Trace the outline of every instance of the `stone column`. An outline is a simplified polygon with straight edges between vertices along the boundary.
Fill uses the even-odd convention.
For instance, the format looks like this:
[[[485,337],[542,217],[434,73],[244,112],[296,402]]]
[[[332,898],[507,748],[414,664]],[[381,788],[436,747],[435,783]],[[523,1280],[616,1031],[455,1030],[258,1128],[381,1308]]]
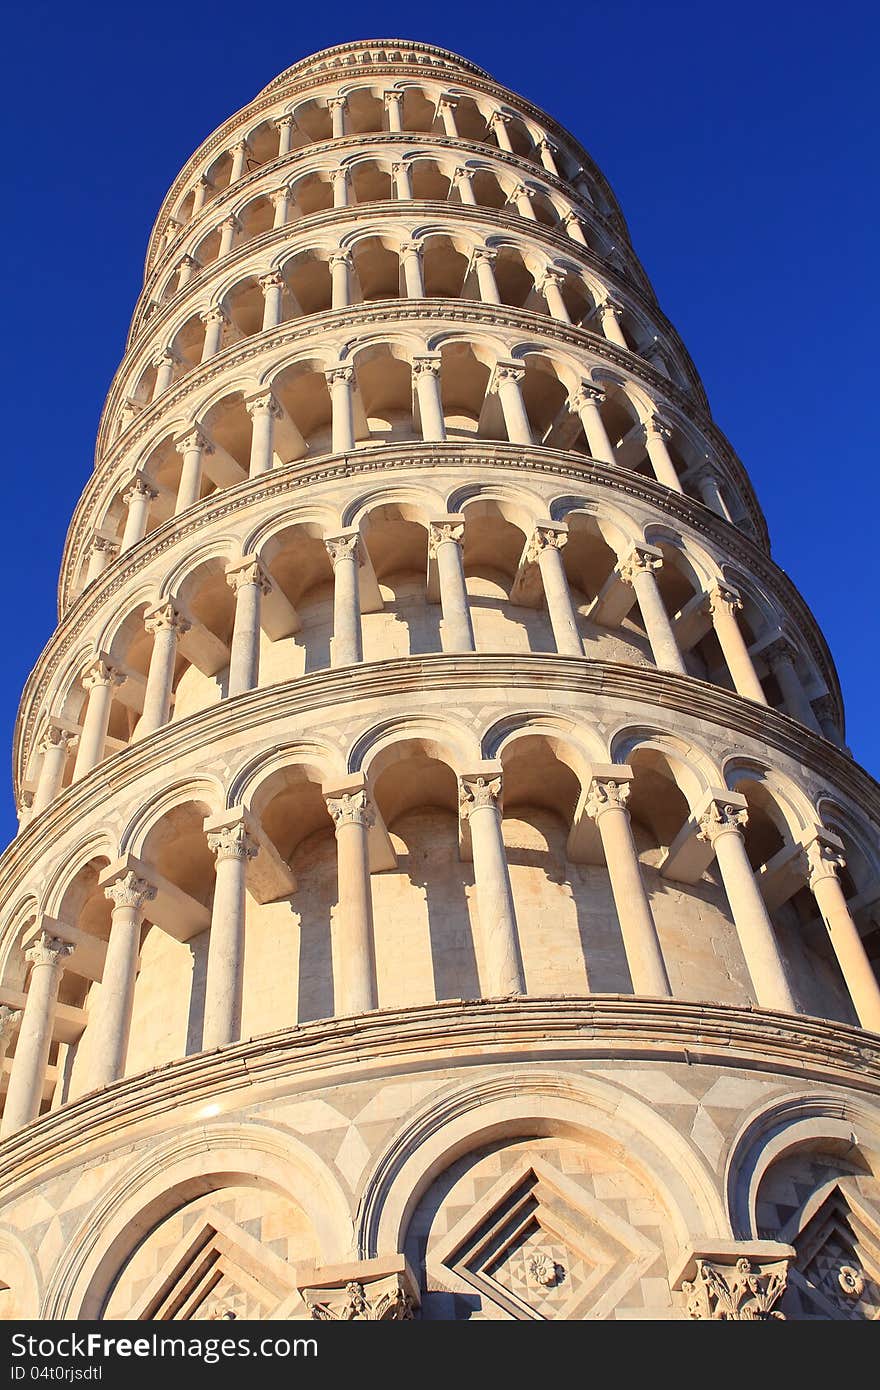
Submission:
[[[209,192],[213,191],[213,187],[204,174],[198,180],[195,187],[192,216],[194,218],[203,208],[208,198]]]
[[[570,210],[562,219],[560,224],[569,238],[584,246],[588,245],[587,239],[582,229],[578,215],[574,210]]]
[[[341,667],[362,662],[362,644],[358,570],[361,562],[360,539],[357,533],[346,533],[335,537],[326,538],[325,543],[334,570],[334,631],[331,643],[331,667]]]
[[[44,932],[37,943],[26,952],[26,958],[31,965],[31,974],[12,1067],[0,1133],[0,1137],[6,1137],[36,1119],[40,1110],[43,1083],[51,1045],[53,1024],[65,961],[74,949],[71,945]]]
[[[163,232],[163,250],[167,251],[173,243],[182,228],[182,224],[172,217],[168,217]]]
[[[338,208],[348,206],[350,189],[347,168],[341,168],[331,173],[331,179],[333,186],[333,206]]]
[[[662,558],[643,548],[634,547],[633,551],[616,567],[621,579],[632,586],[636,595],[656,666],[660,669],[687,675],[685,663],[680,651],[653,572],[662,566]]]
[[[235,238],[240,229],[240,223],[234,215],[230,215],[221,222],[220,242],[218,252],[218,260],[224,258],[230,254],[235,244]]]
[[[249,476],[253,478],[271,470],[274,460],[274,433],[275,421],[282,417],[281,407],[270,390],[266,389],[246,399],[244,404],[252,422],[252,434],[249,465]]]
[[[93,538],[85,584],[91,583],[101,575],[119,552],[120,546],[118,541],[104,536],[97,535]]]
[[[208,846],[216,858],[216,876],[208,951],[202,1045],[204,1050],[220,1047],[238,1040],[241,1029],[246,906],[246,874],[248,861],[257,854],[258,847],[242,819],[227,827],[207,833]]]
[[[732,517],[718,486],[718,482],[712,469],[708,467],[703,467],[690,475],[704,505],[727,521],[732,523]]]
[[[261,598],[272,591],[272,582],[257,558],[251,558],[227,570],[227,581],[234,592],[236,599],[228,682],[228,697],[256,688],[259,682]]]
[[[462,548],[464,533],[464,521],[457,518],[429,522],[429,558],[436,558],[442,612],[441,635],[443,652],[474,652],[475,644],[464,575]]]
[[[522,396],[520,385],[525,375],[525,369],[520,364],[512,362],[497,362],[488,389],[497,392],[500,401],[509,440],[519,444],[533,444],[531,429]]]
[[[391,167],[392,178],[394,182],[395,196],[398,200],[412,200],[411,165],[404,161],[395,161]]]
[[[170,349],[166,349],[152,361],[156,369],[156,377],[152,394],[153,402],[168,389],[172,383],[175,368],[178,359]]]
[[[341,309],[349,306],[351,302],[351,277],[352,261],[350,255],[341,251],[330,255],[328,264],[330,269],[332,293],[331,305],[332,309]]]
[[[279,143],[278,158],[283,157],[291,153],[292,145],[292,139],[295,126],[295,121],[292,114],[287,113],[275,119],[273,123],[279,131]]]
[[[671,428],[655,415],[651,420],[643,425],[645,445],[651,465],[658,482],[681,494],[683,490],[675,466],[669,453],[665,441],[671,437]]]
[[[629,798],[631,771],[622,766],[591,778],[585,805],[586,814],[597,824],[610,881],[634,993],[656,997],[670,997],[671,990],[650,906],[644,885],[626,803]]]
[[[425,294],[421,260],[422,248],[417,242],[406,242],[401,245],[400,253],[403,270],[405,287],[407,297],[424,298]]]
[[[815,701],[815,710],[823,736],[836,745],[840,746],[843,741],[842,732],[838,722],[836,704],[832,697],[827,693]]]
[[[473,251],[471,258],[471,265],[475,268],[481,300],[485,303],[500,304],[501,300],[493,268],[497,253],[487,248],[479,247]]]
[[[606,299],[597,305],[596,311],[604,336],[612,342],[628,351],[629,346],[621,328],[619,320],[623,310],[620,304],[610,299]]]
[[[774,928],[753,874],[740,828],[747,822],[747,810],[724,801],[712,801],[701,818],[698,838],[708,842],[714,851],[758,1006],[793,1013],[796,1008],[776,939]]]
[[[91,1060],[89,1089],[100,1089],[124,1075],[132,1012],[145,904],[155,899],[157,891],[154,885],[129,870],[114,883],[104,888],[105,895],[113,904],[110,933],[106,953],[96,1016],[89,1029],[93,1034],[90,1050]]]
[[[229,321],[223,309],[219,307],[215,307],[199,315],[205,327],[205,336],[201,361],[205,362],[221,350],[224,329]]]
[[[37,815],[52,803],[61,790],[68,756],[76,737],[72,732],[51,721],[38,745],[43,755],[33,806],[33,815]]]
[[[544,296],[548,310],[551,316],[563,323],[570,324],[571,320],[562,294],[561,288],[565,281],[565,275],[561,272],[552,268],[546,270],[536,283],[536,290]]]
[[[345,119],[347,107],[347,100],[345,96],[336,96],[328,99],[327,106],[331,113],[332,133],[332,138],[342,138],[345,134]]]
[[[336,948],[333,953],[337,987],[334,991],[334,1010],[337,1015],[359,1014],[377,1008],[375,974],[373,916],[368,840],[370,827],[375,823],[375,813],[364,786],[354,790],[324,789],[325,801],[335,829],[337,853],[338,904],[334,924],[337,934]]]
[[[200,267],[198,262],[190,254],[186,254],[181,257],[177,267],[178,273],[178,280],[176,289],[178,293],[189,283],[193,276]]]
[[[513,201],[516,207],[518,215],[527,220],[537,221],[531,200],[533,193],[531,189],[520,183],[514,189],[509,201]]]
[[[413,358],[412,373],[418,400],[423,442],[442,442],[446,441],[445,420],[442,402],[440,377],[441,367],[441,357],[438,355]]]
[[[469,823],[483,960],[486,974],[485,993],[489,997],[525,994],[525,981],[513,898],[503,838],[501,818],[501,775],[490,776],[462,774],[459,781],[459,805],[461,817]]]
[[[20,1010],[15,1010],[6,1005],[0,1005],[0,1065],[3,1062],[16,1029],[20,1025],[22,1014]]]
[[[736,691],[742,696],[764,705],[767,701],[735,616],[735,610],[743,608],[742,600],[735,589],[718,582],[707,597],[712,623]]]
[[[196,425],[174,440],[175,448],[182,458],[182,467],[175,507],[176,516],[199,501],[201,489],[203,457],[214,452],[212,443]]]
[[[857,927],[851,916],[837,873],[845,864],[845,860],[834,846],[817,837],[805,846],[808,882],[827,930],[835,955],[861,1026],[880,1034],[880,988]]]
[[[796,652],[793,646],[784,637],[780,637],[761,650],[761,654],[777,681],[783,698],[785,710],[793,717],[815,732],[820,733],[820,727],[796,670],[795,665]]]
[[[506,113],[495,111],[487,122],[488,128],[495,133],[499,148],[509,153],[514,153],[507,129],[510,118]]]
[[[458,190],[462,205],[475,206],[476,200],[472,184],[470,171],[465,166],[458,166],[453,173],[453,183]]]
[[[566,530],[556,526],[537,524],[530,540],[526,555],[526,563],[538,563],[557,652],[561,655],[583,656],[583,647],[577,628],[577,619],[561,554],[568,538]]]
[[[166,724],[170,717],[178,639],[190,629],[191,624],[170,601],[165,601],[148,611],[144,620],[145,629],[153,634],[153,643],[144,698],[143,711],[133,737],[138,740]]]
[[[442,94],[438,101],[438,110],[444,129],[445,135],[450,138],[458,138],[459,133],[457,127],[455,113],[459,100],[451,94]]]
[[[283,277],[279,271],[272,271],[259,278],[259,285],[263,295],[264,301],[262,324],[262,331],[266,331],[280,325],[283,319],[283,305],[284,283]]]
[[[124,495],[123,500],[128,510],[120,550],[124,552],[143,539],[147,531],[150,507],[158,496],[158,492],[142,477],[136,477]]]
[[[326,371],[325,376],[330,390],[332,414],[332,448],[334,452],[341,453],[355,448],[353,403],[352,394],[353,368],[349,366],[340,366]]]
[[[72,780],[75,781],[85,775],[103,759],[114,689],[122,684],[125,678],[124,674],[112,667],[106,659],[99,657],[82,677],[82,683],[88,694],[85,716],[79,742]]]
[[[230,185],[240,180],[246,171],[246,163],[247,157],[250,152],[247,141],[243,138],[233,146],[231,151],[232,157],[232,166],[230,176]]]
[[[599,407],[606,399],[605,393],[601,388],[590,383],[582,383],[569,398],[569,408],[579,416],[585,433],[590,454],[593,458],[617,467],[613,448],[602,419]]]
[[[285,185],[272,192],[270,196],[274,209],[273,227],[277,229],[286,225],[288,217],[291,194],[290,188]]]
[[[559,169],[555,158],[556,151],[554,147],[546,137],[538,141],[535,147],[544,168],[556,177],[560,177]]]
[[[384,101],[388,116],[388,130],[392,133],[399,133],[403,130],[402,117],[402,111],[404,96],[403,91],[392,90],[384,92]]]

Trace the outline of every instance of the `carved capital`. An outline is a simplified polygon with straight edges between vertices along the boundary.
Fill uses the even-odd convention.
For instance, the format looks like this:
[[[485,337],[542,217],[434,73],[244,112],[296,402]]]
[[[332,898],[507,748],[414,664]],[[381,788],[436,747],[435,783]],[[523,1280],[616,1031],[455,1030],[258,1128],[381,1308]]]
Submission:
[[[100,657],[87,668],[82,677],[82,683],[87,692],[98,686],[119,686],[125,681],[125,673],[112,666],[105,658]]]
[[[65,961],[73,953],[74,945],[43,931],[38,941],[25,952],[25,959],[35,968],[45,966],[58,970],[63,969]]]
[[[233,825],[210,832],[206,836],[209,849],[215,856],[217,863],[231,859],[246,862],[257,855],[259,847],[256,841],[250,834],[243,820]]]
[[[196,424],[188,430],[174,439],[174,446],[177,452],[183,455],[196,450],[208,455],[214,453],[214,447],[210,440]]]
[[[503,385],[520,383],[525,377],[525,368],[516,363],[497,363],[492,373],[488,388],[490,392],[497,393]]]
[[[608,810],[625,810],[631,791],[630,781],[594,778],[590,784],[584,808],[589,818],[598,822],[601,815]]]
[[[257,559],[253,559],[227,572],[226,577],[228,585],[237,593],[243,585],[251,585],[259,587],[263,596],[271,593],[273,585],[271,579]]]
[[[333,182],[342,181],[344,184],[348,179],[348,170],[346,166],[338,169],[331,171],[330,177]]]
[[[423,248],[419,242],[411,241],[401,242],[400,251],[400,255],[402,259],[406,259],[410,257],[421,258]]]
[[[404,92],[399,90],[389,90],[384,92],[384,102],[386,106],[395,103],[402,103],[404,96]]]
[[[153,358],[151,364],[157,371],[164,367],[177,365],[180,360],[176,353],[170,348],[165,348],[163,351]]]
[[[337,830],[342,826],[356,824],[368,829],[375,823],[375,812],[369,800],[366,790],[361,789],[350,793],[326,796],[325,801],[329,813]]]
[[[497,258],[497,250],[487,247],[475,247],[471,254],[471,265],[475,266],[480,263],[484,263],[491,266]]]
[[[601,387],[592,383],[582,382],[569,397],[569,405],[572,410],[577,412],[586,407],[590,406],[598,408],[606,399],[606,393]]]
[[[155,899],[157,895],[157,889],[153,884],[129,870],[115,882],[105,888],[105,896],[114,903],[114,908],[142,909],[146,903]]]
[[[540,274],[535,283],[536,290],[540,293],[544,293],[548,286],[554,286],[561,289],[566,280],[566,276],[564,272],[554,267],[548,267]]]
[[[687,1298],[687,1310],[690,1317],[699,1320],[784,1320],[784,1314],[775,1307],[786,1290],[787,1268],[784,1262],[762,1268],[746,1258],[741,1258],[732,1266],[715,1264],[699,1258],[696,1262],[696,1275],[693,1281],[683,1280],[682,1288]]]
[[[500,776],[462,775],[459,780],[459,809],[462,819],[467,820],[477,810],[490,808],[500,812],[502,807],[502,780]]]
[[[245,406],[248,415],[253,419],[255,415],[268,415],[277,420],[283,418],[283,410],[271,390],[267,389],[246,399]]]
[[[487,123],[490,128],[496,124],[500,124],[507,126],[510,122],[511,118],[509,114],[496,109],[491,115]]]
[[[119,552],[120,544],[118,540],[98,535],[94,535],[92,542],[92,551],[97,552],[106,553],[114,556]]]
[[[712,800],[700,818],[697,838],[713,845],[720,834],[732,832],[739,834],[742,827],[747,824],[748,816],[747,810],[725,802]]]
[[[199,314],[199,318],[204,325],[215,323],[219,323],[225,326],[229,323],[229,319],[225,311],[220,306],[215,306]]]
[[[846,863],[845,857],[836,846],[819,835],[804,847],[804,857],[809,885],[811,889],[824,879],[836,879],[839,871],[845,867]]]
[[[560,550],[567,544],[568,538],[567,531],[548,526],[537,525],[534,530],[529,540],[525,557],[527,563],[536,563],[541,552],[549,548]]]
[[[327,98],[327,107],[329,110],[340,109],[345,110],[347,106],[347,97],[344,95],[337,95]]]
[[[616,319],[619,315],[623,313],[623,306],[618,302],[610,298],[606,298],[597,305],[596,310],[597,314],[603,319],[608,315]]]
[[[452,93],[446,92],[440,94],[437,100],[437,104],[438,110],[444,106],[448,107],[454,110],[459,105],[459,97]]]
[[[717,583],[707,592],[707,601],[709,612],[714,616],[718,613],[726,613],[732,616],[737,609],[742,609],[744,603],[737,590],[722,583]]]
[[[435,558],[440,545],[448,543],[462,544],[464,536],[464,522],[441,522],[429,522],[428,534],[428,552],[429,558]]]
[[[671,438],[672,433],[672,429],[671,425],[658,415],[653,415],[648,422],[643,424],[643,431],[646,441],[656,437],[665,441]]]
[[[331,272],[338,267],[343,266],[350,271],[352,267],[352,256],[347,252],[340,250],[330,254],[328,261],[328,265]]]
[[[354,369],[350,366],[338,366],[327,370],[324,374],[328,385],[331,389],[337,385],[343,383],[350,387],[353,379]]]
[[[414,357],[412,361],[412,375],[414,379],[430,376],[435,378],[439,377],[441,370],[441,357],[437,355]]]
[[[129,508],[136,499],[144,499],[152,501],[158,497],[158,493],[144,478],[140,477],[133,480],[127,491],[123,494],[123,501]]]
[[[77,734],[54,723],[49,723],[38,744],[38,750],[44,754],[55,748],[60,748],[68,752],[77,741]]]
[[[278,117],[274,118],[273,123],[278,129],[287,128],[293,128],[296,124],[293,115],[288,112]]]
[[[290,201],[291,193],[290,187],[283,186],[270,193],[269,198],[275,208],[282,202]]]
[[[338,1321],[365,1320],[411,1320],[413,1316],[413,1299],[405,1290],[397,1285],[389,1289],[385,1288],[380,1291],[373,1291],[360,1282],[352,1281],[339,1290],[321,1290],[303,1289],[303,1298],[313,1320]]]
[[[149,632],[172,631],[179,637],[189,631],[192,625],[188,619],[177,609],[171,601],[167,601],[149,610],[145,615],[144,622],[145,629]]]
[[[785,661],[793,664],[797,656],[796,650],[792,643],[784,636],[779,636],[762,648],[759,654],[771,668],[780,662]]]
[[[258,283],[261,290],[264,295],[276,289],[283,288],[285,283],[282,274],[276,270],[259,277]]]
[[[617,573],[623,582],[633,585],[638,574],[656,572],[662,565],[662,557],[653,554],[649,551],[635,546],[627,557],[616,566]]]
[[[201,268],[200,262],[190,254],[186,253],[176,262],[175,268],[178,272],[184,269],[195,271]]]

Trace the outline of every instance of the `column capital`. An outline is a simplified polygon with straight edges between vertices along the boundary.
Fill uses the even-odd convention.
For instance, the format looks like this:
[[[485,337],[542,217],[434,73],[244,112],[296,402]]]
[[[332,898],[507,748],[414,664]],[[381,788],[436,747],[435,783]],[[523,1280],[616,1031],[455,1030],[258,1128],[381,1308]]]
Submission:
[[[347,106],[347,96],[338,94],[327,99],[327,107],[329,110],[338,109],[345,109]]]
[[[435,559],[439,546],[448,543],[462,544],[464,536],[464,518],[459,514],[451,514],[444,518],[428,522],[428,559]]]
[[[500,814],[503,808],[503,797],[502,793],[503,781],[502,771],[499,764],[498,768],[488,767],[483,772],[465,773],[459,774],[459,812],[462,820],[467,821],[475,811],[488,808],[494,809]]]
[[[813,837],[803,845],[803,853],[808,883],[812,890],[823,879],[837,879],[838,872],[846,866],[842,843],[837,836],[821,827],[817,827],[813,832]]]
[[[147,631],[155,633],[164,630],[173,630],[178,637],[187,632],[192,625],[182,612],[176,608],[171,600],[166,600],[147,610],[144,617],[144,625]]]
[[[347,181],[349,176],[349,171],[347,166],[343,166],[331,171],[330,177],[332,181],[339,181],[337,180]]]
[[[814,710],[817,716],[820,720],[825,719],[835,723],[838,717],[838,712],[836,703],[830,693],[826,693],[811,701]]]
[[[236,592],[244,585],[253,585],[259,587],[263,595],[267,595],[272,592],[273,587],[272,580],[257,557],[251,556],[227,567],[225,571],[227,584]]]
[[[346,825],[355,824],[369,829],[375,824],[376,816],[366,786],[349,791],[339,789],[323,790],[325,804],[337,830]]]
[[[520,383],[525,377],[525,367],[518,362],[511,360],[498,360],[492,371],[487,389],[491,393],[497,393],[501,385],[509,383]]]
[[[185,431],[174,437],[173,442],[176,451],[182,455],[196,449],[200,450],[204,454],[211,455],[214,451],[214,445],[198,424],[194,424]]]
[[[437,99],[437,104],[438,108],[442,105],[446,105],[454,109],[459,103],[460,99],[457,94],[450,92],[441,92]]]
[[[581,218],[579,214],[573,209],[571,209],[561,218],[560,225],[566,227],[574,223],[580,224]]]
[[[748,813],[744,798],[740,795],[734,793],[722,799],[711,799],[700,817],[697,838],[713,846],[720,835],[733,832],[739,835],[748,820]]]
[[[536,151],[540,153],[543,149],[554,155],[558,153],[558,147],[546,136],[542,136],[535,144]]]
[[[17,1010],[5,1005],[0,1005],[0,1053],[4,1052],[10,1041],[16,1026],[20,1023],[22,1016],[22,1010]]]
[[[98,686],[121,686],[125,679],[125,673],[113,665],[106,656],[100,655],[86,669],[81,678],[84,688],[89,691]]]
[[[272,290],[279,288],[283,288],[285,283],[281,271],[274,270],[259,277],[258,282],[261,292],[265,295]]]
[[[586,405],[599,406],[606,400],[606,391],[600,386],[591,382],[581,382],[569,397],[569,407],[577,412]]]
[[[616,318],[616,317],[624,312],[624,306],[613,298],[608,297],[598,303],[596,307],[596,312],[602,317],[609,313]]]
[[[229,227],[236,232],[241,230],[241,222],[235,214],[229,214],[218,223],[218,227]]]
[[[281,419],[283,415],[283,409],[270,388],[266,388],[244,398],[245,409],[252,420],[255,415],[270,415],[275,419]]]
[[[151,360],[151,365],[158,370],[162,367],[170,365],[174,366],[178,364],[180,359],[177,353],[173,351],[170,347],[166,347]]]
[[[245,862],[256,857],[259,851],[259,843],[251,832],[245,819],[238,817],[227,826],[217,827],[206,832],[207,843],[218,864],[226,860],[235,860]]]
[[[146,479],[143,475],[137,475],[131,482],[123,497],[123,502],[129,507],[137,497],[152,501],[158,497],[158,492]]]
[[[214,187],[213,183],[211,182],[206,173],[201,173],[196,181],[196,187],[202,186],[207,191],[213,191]]]
[[[290,200],[291,195],[291,190],[287,185],[284,185],[272,191],[269,195],[270,202],[276,207],[281,202]]]
[[[57,969],[63,969],[65,960],[73,953],[74,945],[60,938],[52,936],[47,932],[43,931],[36,942],[24,952],[25,958],[33,967],[42,966],[48,966]]]
[[[105,536],[98,534],[94,534],[92,541],[92,551],[105,552],[114,555],[118,553],[120,547],[120,543],[118,539]]]
[[[785,1315],[776,1308],[786,1289],[789,1260],[794,1257],[794,1249],[772,1242],[752,1242],[747,1248],[756,1252],[750,1259],[744,1254],[736,1257],[736,1242],[725,1242],[726,1247],[713,1257],[689,1251],[685,1268],[689,1278],[675,1278],[673,1287],[682,1289],[686,1297],[688,1317],[697,1320],[739,1320],[758,1321],[785,1320]]]
[[[589,818],[597,822],[604,813],[610,810],[625,810],[631,791],[631,785],[634,775],[629,765],[609,765],[605,767],[593,767],[587,784],[584,811]]]
[[[229,318],[225,311],[219,306],[215,306],[199,313],[199,319],[206,326],[210,323],[220,323],[226,326],[229,322]]]
[[[37,745],[39,751],[45,754],[52,748],[63,748],[69,751],[78,739],[78,733],[50,719]]]
[[[547,285],[554,285],[559,289],[565,282],[567,277],[565,272],[557,267],[553,266],[548,266],[539,274],[535,281],[535,287],[538,292],[542,292]]]
[[[175,262],[174,269],[178,271],[185,268],[196,270],[202,269],[201,264],[192,254],[185,253]]]
[[[360,536],[357,531],[324,538],[324,543],[334,568],[340,561],[354,559],[359,564],[363,564],[363,557]]]
[[[795,661],[797,657],[797,651],[793,643],[784,634],[780,634],[754,653],[759,656],[771,667],[782,660]]]
[[[665,441],[671,438],[672,432],[672,425],[659,415],[655,414],[646,421],[642,422],[642,429],[646,441],[652,438],[659,438]]]
[[[475,266],[480,262],[486,263],[492,265],[497,258],[497,250],[484,246],[479,247],[475,247],[471,253],[470,260],[470,265]],[[468,171],[462,171],[463,174]]]
[[[250,152],[251,148],[248,141],[244,136],[229,146],[231,152],[242,151],[246,153]]]
[[[113,904],[115,908],[122,908],[142,909],[146,903],[155,899],[157,895],[156,886],[130,869],[104,889],[105,895]]]
[[[285,113],[280,116],[273,118],[273,124],[278,128],[286,127],[291,128],[296,124],[294,116],[290,113]]]
[[[568,526],[564,523],[549,522],[537,522],[527,544],[525,558],[527,563],[534,564],[543,550],[550,548],[561,550],[568,542]]]
[[[724,611],[732,615],[739,609],[743,608],[743,601],[738,590],[721,581],[716,581],[708,591],[706,596],[709,612],[713,615],[719,611]]]
[[[384,92],[383,99],[386,105],[394,101],[402,102],[405,94],[403,91],[395,89],[389,89]]]
[[[616,566],[616,571],[622,581],[633,586],[637,574],[651,573],[661,569],[663,562],[662,555],[656,548],[645,545],[636,545]]]
[[[166,221],[163,231],[165,242],[167,247],[170,243],[181,230],[182,224],[175,218],[169,217]]]
[[[508,198],[508,202],[512,202],[519,198],[524,196],[530,199],[535,196],[536,190],[520,181],[516,183]]]
[[[440,354],[413,357],[411,366],[412,376],[416,378],[423,376],[439,377],[441,369],[442,361]]]
[[[400,250],[400,254],[402,258],[413,256],[421,258],[423,250],[423,245],[419,242],[410,240],[401,243]]]
[[[492,112],[487,123],[490,127],[496,123],[500,123],[506,126],[510,123],[511,117],[509,113],[497,109]]]
[[[453,183],[470,176],[473,171],[463,165],[458,165],[453,169],[452,178]]]
[[[328,258],[328,266],[331,271],[338,266],[343,266],[350,271],[353,264],[351,253],[340,249],[330,254]],[[347,370],[342,368],[333,370]]]
[[[391,173],[393,178],[397,178],[401,172],[408,171],[410,166],[408,162],[402,159],[391,162]]]
[[[335,385],[341,382],[348,384],[352,382],[354,374],[354,370],[352,366],[346,365],[339,365],[325,370],[324,375],[328,385],[331,388]]]

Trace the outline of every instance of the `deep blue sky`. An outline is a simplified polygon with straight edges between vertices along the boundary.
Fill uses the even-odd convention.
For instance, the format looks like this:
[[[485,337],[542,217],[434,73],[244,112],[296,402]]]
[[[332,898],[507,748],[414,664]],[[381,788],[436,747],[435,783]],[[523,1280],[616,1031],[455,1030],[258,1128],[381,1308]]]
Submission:
[[[141,277],[146,240],[163,193],[197,144],[281,70],[314,50],[353,38],[402,36],[452,47],[553,114],[581,140],[609,177],[663,308],[681,332],[706,385],[713,413],[749,469],[769,522],[775,559],[800,587],[826,634],[841,675],[853,753],[876,776],[880,771],[880,735],[869,678],[877,676],[878,335],[877,316],[877,159],[880,24],[874,5],[773,2],[578,4],[565,13],[521,0],[322,5],[212,3],[196,7],[153,0],[149,6],[30,4],[7,9],[3,180],[7,193],[2,224],[7,365],[2,526],[6,635],[0,710],[0,748],[8,750],[22,683],[54,627],[57,569],[68,519],[92,465],[98,414],[119,357]],[[8,775],[0,788],[0,844],[15,832]]]

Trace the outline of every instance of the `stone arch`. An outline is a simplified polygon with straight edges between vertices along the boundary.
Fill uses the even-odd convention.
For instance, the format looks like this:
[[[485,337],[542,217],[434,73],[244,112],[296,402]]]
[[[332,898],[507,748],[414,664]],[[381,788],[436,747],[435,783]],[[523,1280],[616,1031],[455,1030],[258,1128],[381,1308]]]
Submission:
[[[39,1315],[41,1292],[41,1282],[37,1264],[27,1247],[15,1233],[7,1227],[0,1227],[0,1321],[36,1320]],[[3,1300],[4,1285],[10,1296],[9,1300]]]
[[[415,713],[396,716],[370,728],[360,735],[352,745],[347,758],[348,772],[363,772],[369,779],[379,774],[395,759],[395,747],[415,740],[430,746],[457,771],[464,770],[468,762],[479,758],[479,748],[475,736],[465,723],[449,715],[428,715]]]
[[[230,781],[226,802],[227,807],[243,806],[259,813],[266,785],[276,773],[291,765],[302,765],[312,770],[317,780],[326,781],[342,774],[342,761],[339,751],[327,742],[311,740],[292,742],[279,747],[261,751],[235,772]]]
[[[225,804],[224,788],[219,778],[210,774],[203,774],[200,778],[180,780],[161,789],[144,805],[137,809],[120,835],[120,853],[129,852],[139,857],[143,854],[146,842],[151,832],[162,818],[179,806],[189,802],[206,802],[212,814],[218,813]]]

